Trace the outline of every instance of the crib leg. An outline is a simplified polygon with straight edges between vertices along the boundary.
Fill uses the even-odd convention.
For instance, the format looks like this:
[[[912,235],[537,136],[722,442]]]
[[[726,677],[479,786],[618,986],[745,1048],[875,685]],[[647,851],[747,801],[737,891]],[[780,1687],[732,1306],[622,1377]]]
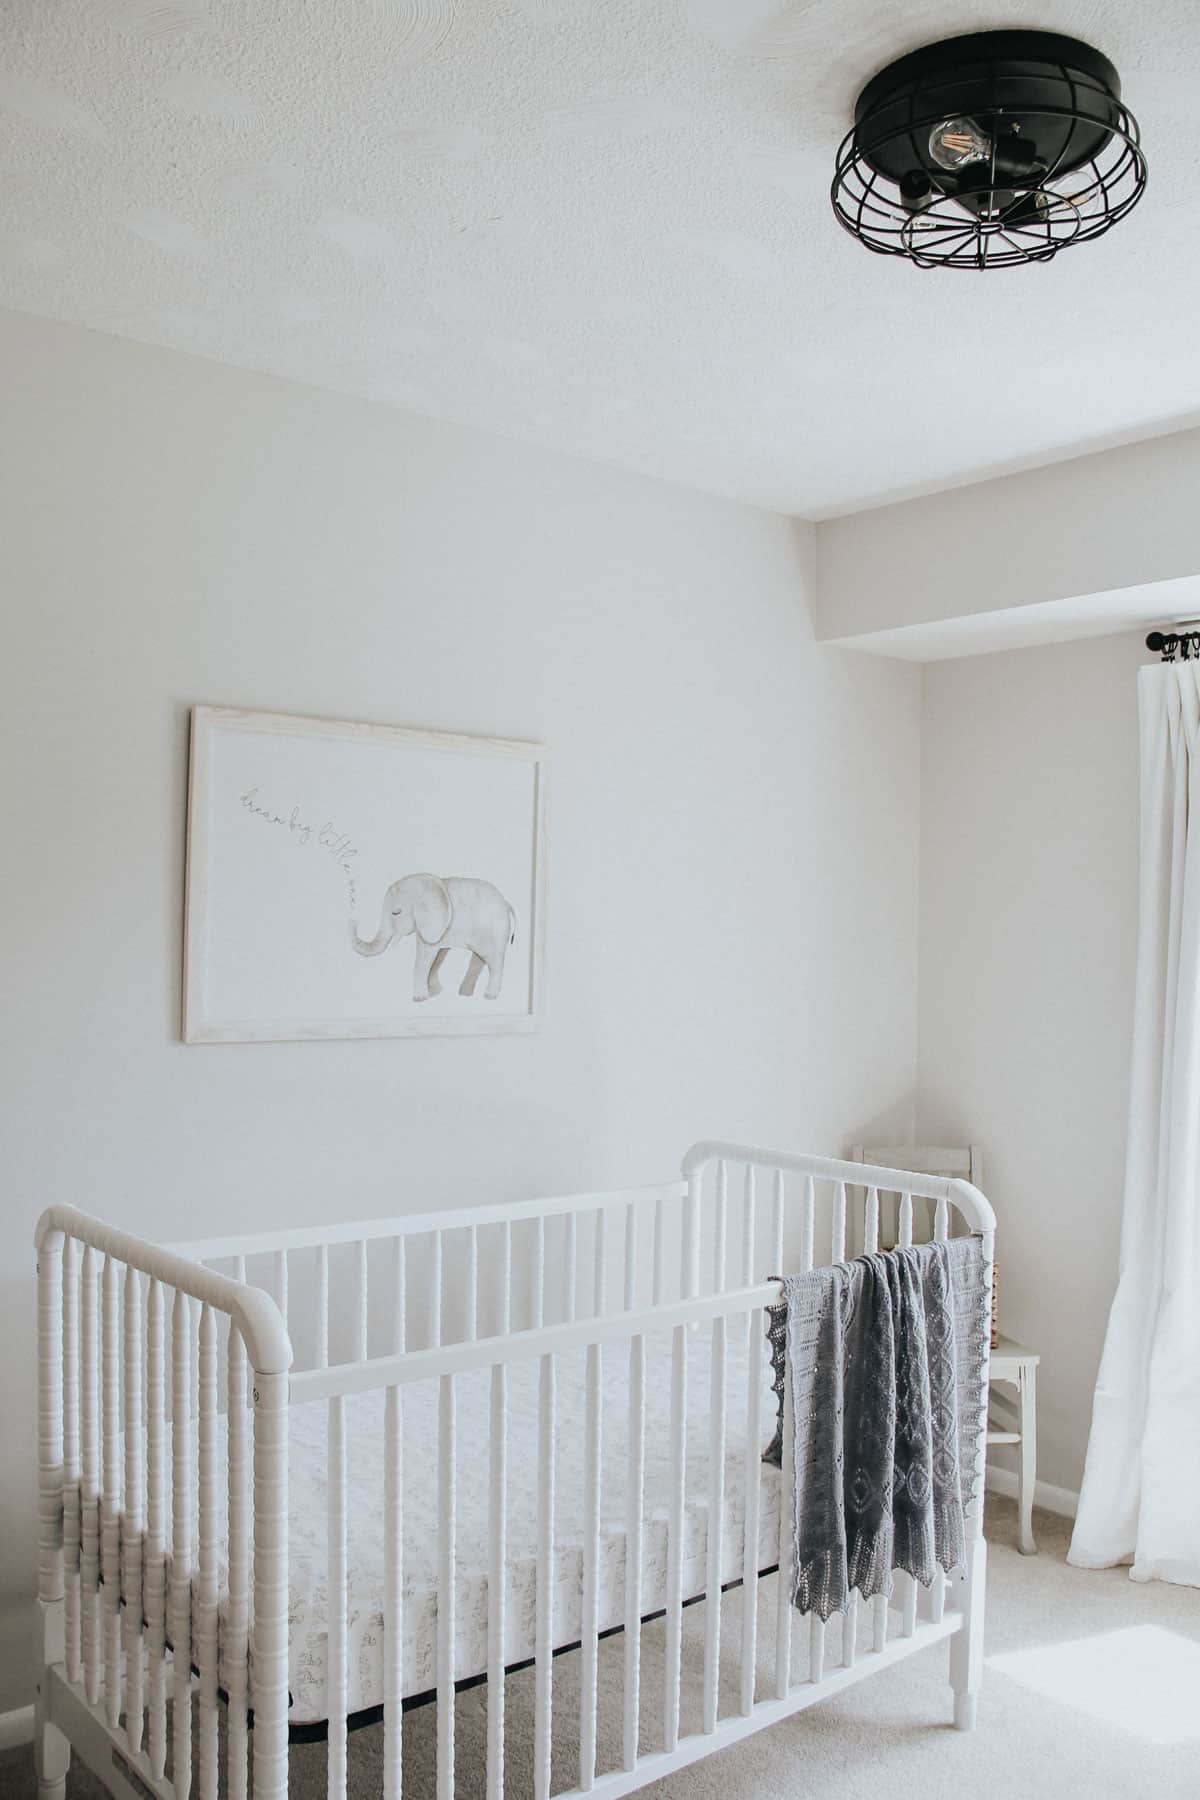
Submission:
[[[967,1548],[965,1571],[958,1576],[958,1600],[964,1615],[964,1623],[950,1642],[950,1678],[954,1696],[954,1724],[957,1730],[970,1731],[976,1723],[978,1696],[982,1681],[987,1545],[981,1537]]]
[[[34,1725],[34,1760],[39,1800],[65,1800],[66,1779],[70,1763],[70,1742],[48,1717],[47,1673],[49,1665],[63,1661],[63,1601],[38,1601],[34,1652],[40,1669],[35,1686]]]
[[[956,1694],[954,1701],[954,1727],[960,1731],[970,1731],[974,1729],[977,1721],[978,1697],[974,1694]]]
[[[68,1741],[53,1725],[47,1724],[36,1731],[34,1751],[38,1800],[66,1800],[66,1778],[70,1760],[70,1749]]]

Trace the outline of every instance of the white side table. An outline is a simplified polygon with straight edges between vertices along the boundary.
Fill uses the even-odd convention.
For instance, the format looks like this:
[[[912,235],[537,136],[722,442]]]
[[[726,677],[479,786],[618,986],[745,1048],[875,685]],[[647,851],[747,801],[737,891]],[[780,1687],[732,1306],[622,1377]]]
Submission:
[[[1036,1554],[1036,1547],[1032,1527],[1032,1512],[1036,1474],[1036,1377],[1041,1355],[1001,1335],[990,1356],[990,1379],[988,1444],[1011,1444],[1019,1446],[1019,1516],[1018,1545],[1022,1555]],[[1015,1407],[1005,1396],[995,1395],[996,1384],[1016,1389],[1017,1398]]]

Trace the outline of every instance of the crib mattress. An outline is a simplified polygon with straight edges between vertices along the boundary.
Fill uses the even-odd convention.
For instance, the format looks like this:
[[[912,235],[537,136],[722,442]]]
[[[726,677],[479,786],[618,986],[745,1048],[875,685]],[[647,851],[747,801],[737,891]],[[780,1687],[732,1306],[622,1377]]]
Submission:
[[[323,1721],[328,1713],[327,1406],[313,1402],[290,1408],[289,1719],[294,1725]],[[345,1402],[348,1478],[348,1712],[372,1708],[383,1699],[383,1595],[384,1397],[374,1392]],[[403,1391],[403,1693],[419,1695],[435,1686],[437,1649],[438,1403],[436,1383],[419,1383]],[[459,1680],[483,1673],[487,1664],[489,1519],[489,1375],[482,1372],[457,1378],[457,1579],[455,1597],[455,1675]],[[511,1665],[533,1655],[536,1587],[538,1365],[533,1360],[508,1365],[508,1535],[505,1661]],[[583,1353],[558,1358],[553,1638],[556,1646],[572,1644],[580,1637],[583,1559],[582,1533],[585,1424]],[[624,1619],[629,1354],[623,1346],[604,1351],[599,1613],[601,1630]],[[647,1338],[642,1614],[664,1606],[667,1587],[667,1514],[670,1492],[670,1338],[662,1334]],[[741,1576],[744,1540],[748,1379],[761,1383],[762,1449],[775,1422],[765,1345],[728,1347],[722,1580]],[[705,1587],[709,1476],[710,1349],[708,1329],[689,1337],[683,1593],[695,1596]],[[778,1475],[763,1466],[760,1485],[759,1568],[775,1563],[778,1543]]]

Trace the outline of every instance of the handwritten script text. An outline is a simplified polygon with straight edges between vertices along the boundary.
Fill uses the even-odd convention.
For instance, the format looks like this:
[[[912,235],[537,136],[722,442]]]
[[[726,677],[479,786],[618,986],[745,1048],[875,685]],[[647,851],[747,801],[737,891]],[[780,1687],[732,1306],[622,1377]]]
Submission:
[[[351,910],[356,907],[356,887],[352,860],[359,854],[348,834],[340,833],[332,821],[326,821],[318,827],[305,819],[299,805],[294,805],[289,813],[281,813],[260,802],[259,790],[257,785],[240,795],[240,803],[248,812],[269,824],[286,828],[297,843],[303,846],[314,845],[330,857],[344,876]]]

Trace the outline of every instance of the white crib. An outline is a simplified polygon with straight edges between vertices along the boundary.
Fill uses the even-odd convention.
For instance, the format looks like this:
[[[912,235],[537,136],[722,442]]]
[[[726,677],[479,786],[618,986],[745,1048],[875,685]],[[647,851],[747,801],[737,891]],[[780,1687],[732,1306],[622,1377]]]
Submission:
[[[229,1800],[284,1800],[291,1739],[327,1736],[327,1794],[347,1794],[347,1729],[382,1721],[386,1800],[404,1794],[402,1716],[424,1700],[436,1707],[436,1799],[522,1792],[507,1775],[505,1698],[532,1709],[532,1794],[623,1796],[940,1640],[949,1640],[955,1724],[972,1725],[981,1675],[985,1568],[982,1428],[965,1566],[926,1591],[898,1576],[896,1592],[823,1627],[790,1607],[787,1475],[761,1461],[773,1425],[763,1327],[783,1270],[847,1256],[889,1241],[976,1231],[991,1259],[995,1216],[979,1190],[962,1181],[708,1142],[687,1153],[682,1181],[660,1187],[283,1232],[163,1249],[61,1205],[39,1222],[39,1658],[35,1750],[41,1796],[63,1796],[71,1745],[119,1800],[217,1800],[222,1737]],[[455,1697],[481,1683],[487,1692],[484,1766],[455,1768]],[[556,1655],[578,1650],[578,1707],[555,1707]],[[600,1653],[620,1642],[621,1678],[604,1690],[620,1715],[601,1726]],[[655,1716],[642,1705],[643,1653],[654,1656]],[[552,1785],[567,1732],[577,1784]],[[685,1634],[685,1608],[703,1604],[703,1642]]]

